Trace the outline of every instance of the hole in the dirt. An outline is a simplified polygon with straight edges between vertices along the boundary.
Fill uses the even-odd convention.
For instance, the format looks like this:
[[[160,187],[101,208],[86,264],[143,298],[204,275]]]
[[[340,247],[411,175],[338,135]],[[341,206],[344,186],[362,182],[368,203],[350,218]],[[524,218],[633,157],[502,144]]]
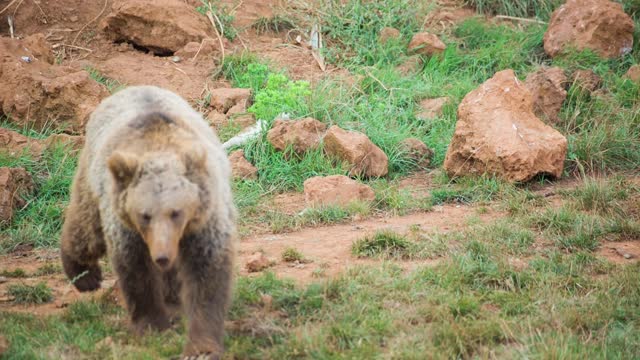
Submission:
[[[142,46],[133,42],[124,40],[119,40],[121,41],[116,41],[116,44],[126,43],[131,45],[135,50],[156,56],[161,57],[169,57],[174,55],[174,52],[168,49],[149,46]]]

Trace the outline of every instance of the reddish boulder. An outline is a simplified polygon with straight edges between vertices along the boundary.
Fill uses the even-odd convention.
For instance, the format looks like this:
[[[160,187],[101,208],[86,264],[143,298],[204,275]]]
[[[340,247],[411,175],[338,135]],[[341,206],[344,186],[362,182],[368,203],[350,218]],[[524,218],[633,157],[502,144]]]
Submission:
[[[30,154],[32,158],[36,159],[40,157],[43,151],[43,145],[35,139],[24,136],[14,131],[0,127],[0,153],[5,153],[11,156],[20,156],[25,150]]]
[[[304,183],[304,188],[305,200],[308,206],[314,207],[321,206],[345,206],[355,201],[370,202],[375,199],[375,194],[371,187],[356,181],[344,175],[335,175],[331,176],[323,177],[318,176],[307,179]]]
[[[630,16],[625,13],[621,4],[607,0],[569,0],[554,11],[551,17],[548,28],[544,36],[544,49],[549,56],[553,57],[570,48],[575,48],[579,50],[590,49],[602,56],[608,58],[617,58],[632,51],[633,45],[634,23]]]
[[[231,164],[232,172],[234,178],[245,179],[256,179],[258,171],[256,167],[254,166],[245,158],[243,150],[238,150],[233,152],[229,156],[229,160]]]
[[[180,0],[115,0],[112,4],[112,12],[103,20],[102,27],[106,34],[116,42],[128,42],[140,47],[147,49],[157,55],[164,55],[174,53],[181,49],[190,42],[200,42],[207,37],[211,26],[203,15],[199,14],[193,7]]]
[[[287,147],[291,147],[295,153],[302,154],[307,151],[316,148],[320,143],[326,129],[326,125],[318,120],[311,118],[305,118],[300,120],[276,120],[272,128],[267,132],[267,138],[274,148],[280,151],[284,151]]]
[[[465,96],[458,109],[458,119],[454,134],[445,157],[444,168],[449,176],[454,176],[492,174],[511,182],[526,182],[539,174],[547,174],[557,178],[561,176],[567,151],[567,140],[560,133],[537,118],[533,111],[533,100],[529,91],[516,77],[513,70],[504,70],[496,74],[482,85]]]
[[[414,35],[409,44],[408,49],[411,53],[416,53],[422,55],[430,56],[444,52],[446,46],[436,35],[424,32]]]
[[[567,96],[565,88],[568,80],[562,68],[557,67],[541,68],[529,74],[525,81],[525,85],[533,97],[534,112],[537,117],[555,124],[558,120],[558,115]]]
[[[434,153],[425,143],[420,140],[416,138],[407,138],[400,143],[400,148],[403,153],[417,165],[421,167],[426,168],[430,163]]]
[[[324,148],[326,153],[350,164],[349,175],[354,176],[379,177],[385,176],[388,172],[388,157],[381,149],[371,142],[366,135],[356,131],[347,131],[342,129],[337,126],[332,126],[327,132],[324,138]]]
[[[9,224],[12,218],[14,210],[25,206],[27,204],[23,197],[34,191],[34,185],[30,175],[24,168],[16,168],[0,167],[0,224]]]

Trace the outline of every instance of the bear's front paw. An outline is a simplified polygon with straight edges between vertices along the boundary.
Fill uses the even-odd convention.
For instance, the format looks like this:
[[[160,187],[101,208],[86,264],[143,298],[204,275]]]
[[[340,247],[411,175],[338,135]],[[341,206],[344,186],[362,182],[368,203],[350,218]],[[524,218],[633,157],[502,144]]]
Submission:
[[[77,264],[74,268],[74,274],[69,276],[71,279],[74,285],[79,291],[84,292],[97,290],[100,286],[102,279],[102,275],[101,270],[99,266],[84,266]]]
[[[197,360],[203,359],[206,360],[218,360],[222,358],[223,350],[221,346],[217,346],[215,342],[208,339],[199,341],[196,339],[191,339],[185,346],[182,356],[182,359]]]

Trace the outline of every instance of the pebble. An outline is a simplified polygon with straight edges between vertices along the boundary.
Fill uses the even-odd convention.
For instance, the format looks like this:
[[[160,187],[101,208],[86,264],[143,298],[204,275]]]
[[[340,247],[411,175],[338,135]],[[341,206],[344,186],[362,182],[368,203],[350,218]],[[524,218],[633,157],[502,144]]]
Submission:
[[[0,276],[0,284],[5,283],[9,280],[5,277],[3,276]]]
[[[174,56],[170,59],[175,63],[179,63],[181,61],[181,57],[179,56]]]

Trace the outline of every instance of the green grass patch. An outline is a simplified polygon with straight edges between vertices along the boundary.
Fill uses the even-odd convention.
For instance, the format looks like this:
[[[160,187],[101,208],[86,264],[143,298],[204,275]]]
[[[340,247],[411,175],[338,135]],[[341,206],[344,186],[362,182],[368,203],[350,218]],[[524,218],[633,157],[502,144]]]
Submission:
[[[19,304],[40,304],[49,302],[53,300],[52,290],[43,282],[36,285],[16,284],[12,284],[7,287],[7,295],[13,298],[13,302]]]
[[[412,252],[413,244],[407,240],[405,236],[389,230],[382,230],[358,240],[353,243],[352,248],[352,254],[358,257],[375,257],[398,258],[409,258]]]
[[[0,153],[0,166],[17,167],[23,167],[32,175],[36,188],[36,192],[26,200],[28,204],[25,208],[16,210],[11,224],[5,228],[0,236],[0,252],[8,252],[21,244],[31,244],[37,247],[54,247],[58,245],[59,237],[63,219],[63,212],[68,201],[71,182],[76,169],[77,155],[68,152],[65,146],[61,145],[45,152],[39,161],[34,161],[26,154],[15,157]]]
[[[28,277],[28,276],[27,272],[23,269],[19,268],[12,270],[4,270],[0,271],[0,276],[3,276],[9,278],[24,278]]]

